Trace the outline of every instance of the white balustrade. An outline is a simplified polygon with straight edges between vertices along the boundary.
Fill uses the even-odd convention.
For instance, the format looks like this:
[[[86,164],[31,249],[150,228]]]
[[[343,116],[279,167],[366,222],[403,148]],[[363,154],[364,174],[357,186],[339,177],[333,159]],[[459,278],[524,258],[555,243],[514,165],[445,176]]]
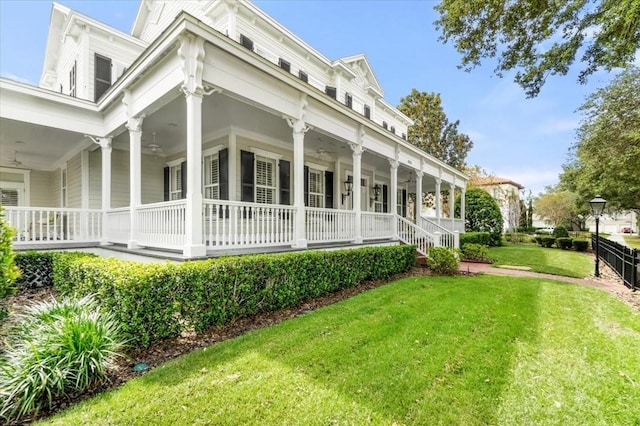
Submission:
[[[429,248],[434,246],[434,236],[406,219],[396,215],[398,222],[398,238],[407,244],[415,245],[419,253],[426,256]]]
[[[394,218],[394,214],[390,213],[380,213],[362,212],[362,233],[363,239],[376,239],[393,238],[394,236],[393,224]]]
[[[170,249],[182,249],[185,239],[185,228],[186,200],[176,200],[172,201],[141,205],[137,210],[138,226],[136,234],[136,243],[142,246],[146,246]]]
[[[18,207],[6,206],[4,212],[7,223],[17,231],[13,241],[15,245],[28,244],[53,244],[63,242],[93,242],[101,240],[102,214],[100,210],[36,207]]]
[[[126,244],[130,238],[130,210],[128,206],[124,208],[108,209],[106,215],[107,226],[106,229],[106,239],[108,242],[115,243]]]
[[[356,238],[355,225],[355,212],[342,210],[318,208],[305,208],[306,216],[306,234],[308,242],[312,243],[323,242],[346,241],[352,240]]]
[[[422,217],[419,221],[419,226],[429,233],[433,234],[435,238],[433,243],[437,246],[441,246],[453,248],[456,248],[455,242],[455,238],[453,232],[431,220],[427,218]]]
[[[294,237],[295,208],[291,206],[238,202],[222,200],[204,200],[203,205],[203,230],[206,244],[209,249],[220,249],[218,248],[290,245],[293,243]]]

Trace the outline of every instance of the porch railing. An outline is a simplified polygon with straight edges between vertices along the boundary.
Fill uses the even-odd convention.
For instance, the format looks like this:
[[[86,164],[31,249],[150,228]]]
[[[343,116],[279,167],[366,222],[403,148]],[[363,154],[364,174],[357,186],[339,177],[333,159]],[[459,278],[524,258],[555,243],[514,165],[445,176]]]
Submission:
[[[238,202],[221,200],[204,200],[203,205],[203,230],[207,248],[214,249],[224,247],[233,247],[291,245],[294,240],[295,209],[293,206]]]
[[[390,213],[380,213],[362,212],[362,235],[363,239],[375,239],[394,238],[394,233],[393,224],[394,218],[394,214]]]
[[[142,246],[147,246],[171,249],[180,249],[184,246],[186,226],[185,224],[186,206],[186,200],[176,200],[172,201],[141,205],[137,210],[137,217],[138,229],[136,235],[137,243]]]
[[[450,230],[427,218],[421,217],[418,223],[419,226],[428,232],[434,235],[434,244],[437,245],[452,248],[456,248],[456,239],[454,233],[450,231]]]
[[[342,210],[318,208],[305,208],[306,216],[306,229],[307,241],[311,243],[323,242],[344,241],[352,240],[356,237],[355,226],[355,212]]]
[[[13,240],[14,245],[31,244],[53,244],[63,242],[95,242],[100,241],[102,232],[102,210],[88,209],[54,208],[22,207],[5,206],[5,219],[10,226],[16,229],[16,234]]]
[[[107,222],[105,239],[110,242],[115,243],[126,244],[130,239],[130,211],[129,207],[111,209],[106,212],[106,220]]]
[[[415,245],[419,253],[426,256],[429,248],[434,246],[434,240],[433,235],[406,219],[396,215],[398,226],[398,236],[404,243]]]

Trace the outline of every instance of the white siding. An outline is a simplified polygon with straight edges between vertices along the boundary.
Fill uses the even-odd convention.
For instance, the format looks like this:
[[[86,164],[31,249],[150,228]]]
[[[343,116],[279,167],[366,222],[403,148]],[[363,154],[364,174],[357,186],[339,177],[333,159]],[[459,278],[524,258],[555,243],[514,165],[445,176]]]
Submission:
[[[67,162],[67,207],[72,208],[81,208],[81,184],[82,186],[81,177],[81,160],[80,153]]]
[[[102,154],[100,148],[89,153],[89,209],[100,209],[102,206],[101,193],[101,174]]]
[[[55,186],[56,188],[55,181],[57,176],[56,172],[49,172],[32,170],[30,176],[31,188],[30,186],[31,207],[53,207],[59,205],[59,198],[54,197],[56,193]]]

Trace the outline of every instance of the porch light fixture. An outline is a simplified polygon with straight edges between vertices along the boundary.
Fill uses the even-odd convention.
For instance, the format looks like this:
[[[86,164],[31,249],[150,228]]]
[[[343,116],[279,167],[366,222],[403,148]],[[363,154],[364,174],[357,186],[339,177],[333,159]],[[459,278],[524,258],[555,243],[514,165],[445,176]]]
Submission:
[[[348,176],[347,180],[344,183],[344,187],[345,193],[342,194],[342,204],[346,203],[345,202],[346,197],[350,196],[353,188],[353,184],[352,177]]]
[[[379,196],[382,188],[381,187],[379,184],[375,184],[372,189],[373,198],[370,198],[370,206],[372,206],[374,202],[379,200]]]
[[[592,214],[594,215],[596,224],[595,247],[596,256],[595,259],[595,270],[594,274],[597,278],[600,276],[599,267],[599,219],[603,212],[606,204],[606,200],[599,195],[595,195],[597,196],[589,202]]]

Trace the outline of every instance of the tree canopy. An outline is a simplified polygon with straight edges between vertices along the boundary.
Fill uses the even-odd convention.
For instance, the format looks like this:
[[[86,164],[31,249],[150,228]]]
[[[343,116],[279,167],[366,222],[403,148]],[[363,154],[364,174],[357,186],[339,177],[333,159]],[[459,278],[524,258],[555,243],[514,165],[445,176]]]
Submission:
[[[539,196],[535,201],[534,212],[543,218],[551,222],[555,227],[560,226],[570,227],[575,230],[580,230],[584,221],[584,218],[589,214],[587,205],[579,201],[576,194],[569,191],[558,190],[554,188]]]
[[[640,68],[630,66],[607,86],[593,93],[579,109],[583,114],[584,118],[577,132],[577,143],[571,148],[572,160],[564,166],[564,170],[560,177],[561,187],[576,192],[580,197],[581,202],[585,203],[598,193],[608,200],[608,205],[615,209],[640,211]]]
[[[465,230],[468,232],[490,232],[491,244],[497,246],[501,245],[501,241],[503,228],[503,218],[499,207],[495,199],[489,193],[482,189],[478,188],[469,188],[465,194]],[[460,196],[457,196],[455,203],[455,214],[459,216],[461,207]]]
[[[465,164],[466,157],[473,145],[469,136],[458,131],[459,120],[454,122],[449,121],[442,107],[440,94],[421,92],[413,88],[411,94],[402,98],[398,109],[407,116],[414,120],[415,124],[408,129],[408,141],[433,156],[456,168],[462,168]]]
[[[460,67],[469,70],[480,65],[483,60],[497,57],[498,63],[493,73],[502,76],[505,71],[516,70],[515,80],[525,91],[528,97],[536,97],[549,75],[566,75],[574,61],[579,60],[584,65],[577,79],[582,85],[592,73],[600,69],[610,70],[631,64],[640,45],[640,0],[563,0],[551,1],[505,0],[483,1],[443,0],[434,8],[441,15],[435,23],[442,32],[440,40],[446,43],[452,40],[462,58]]]

